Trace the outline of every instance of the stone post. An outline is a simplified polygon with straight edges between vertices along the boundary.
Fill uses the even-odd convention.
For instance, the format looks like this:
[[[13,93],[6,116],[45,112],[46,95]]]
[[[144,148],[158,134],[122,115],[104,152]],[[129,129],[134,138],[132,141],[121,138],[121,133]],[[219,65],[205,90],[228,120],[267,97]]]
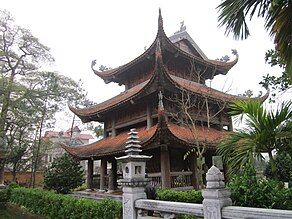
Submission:
[[[143,199],[147,197],[144,191],[148,181],[145,177],[146,160],[150,160],[151,156],[140,155],[141,149],[140,140],[139,142],[137,133],[135,129],[131,129],[129,135],[128,140],[126,144],[125,156],[117,158],[116,159],[122,162],[123,178],[119,182],[123,188],[123,219],[137,219],[137,213],[135,209],[135,201],[138,199]]]
[[[204,219],[222,219],[221,210],[223,207],[232,205],[232,202],[230,198],[230,192],[229,190],[225,188],[225,183],[223,182],[224,178],[224,176],[217,167],[213,166],[208,170],[208,171],[206,175],[207,186],[205,187],[207,188],[202,191],[202,195],[204,199],[203,201]]]

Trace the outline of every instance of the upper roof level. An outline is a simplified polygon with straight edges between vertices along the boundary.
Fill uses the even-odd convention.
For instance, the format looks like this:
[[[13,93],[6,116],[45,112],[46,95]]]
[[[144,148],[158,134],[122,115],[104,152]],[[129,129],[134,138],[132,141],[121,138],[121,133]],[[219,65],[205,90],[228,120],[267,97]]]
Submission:
[[[204,84],[205,80],[210,79],[219,74],[225,74],[238,62],[238,56],[235,52],[236,59],[229,62],[208,59],[207,57],[186,31],[186,27],[182,26],[181,29],[169,38],[165,34],[163,26],[163,20],[159,9],[158,28],[155,40],[145,52],[130,62],[116,68],[104,71],[98,71],[94,69],[94,61],[92,67],[94,73],[103,79],[105,83],[114,82],[125,85],[126,90],[151,78],[155,64],[155,52],[157,43],[159,42],[161,50],[162,59],[165,65],[171,74],[182,77],[182,78]]]

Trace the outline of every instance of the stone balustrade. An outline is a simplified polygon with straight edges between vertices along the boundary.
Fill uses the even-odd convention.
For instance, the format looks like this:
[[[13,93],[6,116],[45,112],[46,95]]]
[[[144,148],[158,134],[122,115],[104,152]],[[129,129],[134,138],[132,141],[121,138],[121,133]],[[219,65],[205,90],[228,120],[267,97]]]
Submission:
[[[224,176],[217,167],[213,166],[209,169],[206,175],[206,180],[207,184],[206,189],[202,190],[202,195],[204,199],[202,204],[197,204],[174,202],[151,200],[145,198],[146,196],[144,192],[145,187],[148,181],[145,177],[145,164],[147,160],[151,158],[144,155],[139,154],[141,151],[136,130],[132,129],[129,135],[129,140],[126,147],[126,156],[117,159],[123,161],[123,179],[119,181],[123,187],[123,218],[126,219],[149,218],[156,218],[147,216],[147,211],[153,211],[161,217],[168,219],[175,218],[180,215],[192,215],[200,218],[209,219],[218,219],[225,218],[229,219],[233,218],[240,219],[246,218],[251,219],[292,219],[292,211],[286,210],[265,209],[261,208],[237,207],[231,206],[232,202],[230,198],[230,191],[225,187]]]

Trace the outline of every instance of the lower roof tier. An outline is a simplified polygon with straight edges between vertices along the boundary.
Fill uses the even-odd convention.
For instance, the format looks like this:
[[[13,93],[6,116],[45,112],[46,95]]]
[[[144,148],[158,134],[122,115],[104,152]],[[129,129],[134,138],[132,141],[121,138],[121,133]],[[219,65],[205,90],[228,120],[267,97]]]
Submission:
[[[195,142],[199,141],[200,145],[211,149],[215,149],[220,140],[228,133],[225,131],[220,131],[212,128],[202,127],[200,126],[196,127],[196,131],[192,131],[187,127],[185,127],[170,123],[167,127],[161,128],[157,125],[154,126],[148,129],[146,127],[142,127],[137,129],[139,138],[142,146],[142,150],[146,150],[152,148],[159,147],[162,137],[164,140],[167,139],[173,141],[187,148],[191,148],[194,147]],[[92,158],[99,158],[107,156],[113,156],[120,155],[124,154],[126,143],[128,136],[128,131],[121,133],[114,137],[108,137],[88,145],[71,147],[71,146],[61,145],[69,154],[81,160]],[[168,145],[171,147],[176,145]]]

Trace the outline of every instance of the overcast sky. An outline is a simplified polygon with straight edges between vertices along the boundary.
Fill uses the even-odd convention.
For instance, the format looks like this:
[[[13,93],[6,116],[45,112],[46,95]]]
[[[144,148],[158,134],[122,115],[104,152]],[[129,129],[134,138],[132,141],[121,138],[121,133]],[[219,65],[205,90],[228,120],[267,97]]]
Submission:
[[[241,93],[248,89],[254,90],[256,94],[260,90],[264,91],[258,84],[267,72],[277,74],[278,69],[272,69],[265,63],[264,58],[266,50],[273,48],[273,44],[263,26],[263,20],[255,19],[250,25],[251,36],[247,40],[237,41],[224,35],[224,28],[218,28],[217,18],[218,14],[216,8],[219,4],[220,0],[206,1],[193,0],[189,1],[164,1],[160,0],[150,1],[133,1],[125,0],[119,1],[73,0],[69,1],[53,0],[48,1],[26,0],[1,1],[0,9],[8,9],[16,19],[16,23],[30,30],[42,43],[51,48],[51,52],[57,62],[50,68],[77,80],[82,78],[90,99],[98,103],[107,99],[121,92],[124,88],[112,83],[106,84],[91,71],[90,64],[93,59],[97,59],[97,66],[101,64],[109,66],[113,68],[126,63],[143,53],[145,46],[149,47],[154,40],[157,30],[158,7],[161,7],[165,32],[169,36],[179,29],[181,20],[186,24],[187,31],[209,59],[219,58],[227,54],[233,59],[230,49],[237,49],[239,56],[239,62],[229,72],[226,76],[216,76],[211,86],[223,91],[231,86],[230,93],[236,94]]]

